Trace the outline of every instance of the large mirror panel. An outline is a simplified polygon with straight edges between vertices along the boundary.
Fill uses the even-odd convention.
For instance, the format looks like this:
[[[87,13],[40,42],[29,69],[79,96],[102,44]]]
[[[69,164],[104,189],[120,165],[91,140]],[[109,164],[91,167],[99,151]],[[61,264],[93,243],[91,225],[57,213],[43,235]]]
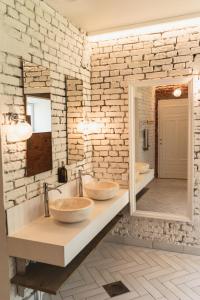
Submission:
[[[27,176],[32,176],[52,169],[52,140],[51,117],[51,106],[50,83],[50,71],[44,67],[24,61],[23,62],[24,90],[27,121],[31,124],[33,132],[31,138],[27,140],[27,159],[26,172]]]
[[[191,124],[189,112],[191,104],[189,100],[188,84],[166,84],[156,86],[155,84],[151,86],[144,86],[136,87],[135,92],[135,187],[137,200],[136,205],[137,212],[146,212],[160,214],[167,214],[170,216],[178,216],[182,218],[189,216],[191,199],[188,195],[190,167],[191,163],[189,154],[189,139]]]

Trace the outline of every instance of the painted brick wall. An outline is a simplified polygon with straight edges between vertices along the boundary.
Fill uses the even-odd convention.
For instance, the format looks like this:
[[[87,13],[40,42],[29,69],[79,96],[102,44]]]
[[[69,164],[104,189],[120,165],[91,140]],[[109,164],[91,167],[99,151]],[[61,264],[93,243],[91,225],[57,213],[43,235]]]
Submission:
[[[29,62],[24,61],[23,64],[23,76],[24,92],[25,94],[32,93],[49,93],[50,91],[51,81],[50,74],[50,70],[42,66],[33,64]]]
[[[57,178],[56,174],[58,166],[62,160],[66,160],[66,116],[65,75],[73,76],[83,80],[84,100],[84,112],[89,118],[103,122],[104,126],[99,134],[84,136],[85,159],[76,165],[84,166],[87,171],[91,171],[91,158],[93,154],[93,168],[97,178],[107,178],[119,181],[122,185],[127,186],[128,178],[128,88],[127,80],[132,79],[141,79],[162,78],[178,76],[187,76],[197,72],[195,64],[200,62],[200,31],[199,27],[131,37],[117,40],[93,44],[91,82],[90,78],[90,48],[86,40],[85,34],[81,32],[64,18],[40,0],[0,0],[0,38],[5,42],[0,44],[0,100],[5,102],[3,112],[13,111],[18,112],[21,118],[25,117],[22,87],[22,80],[21,57],[27,61],[38,64],[50,69],[53,130],[53,170],[30,178],[24,178],[26,143],[7,144],[5,140],[3,145],[4,159],[5,203],[6,208],[14,204],[8,201],[14,198],[19,202],[26,201],[35,197],[39,197],[41,183],[46,180],[56,183]],[[155,239],[190,245],[200,245],[200,196],[198,183],[200,163],[200,151],[199,94],[194,103],[195,136],[195,166],[194,219],[192,224],[185,223],[150,220],[125,216],[115,229],[114,234],[134,237],[144,239]],[[75,176],[76,168],[69,173],[71,179]],[[19,299],[12,290],[12,299]],[[14,266],[11,262],[11,269],[14,273]],[[91,97],[90,82],[92,86],[92,95]]]
[[[97,177],[102,178],[108,177],[112,179],[117,180],[124,186],[128,184],[128,99],[128,80],[133,79],[144,80],[158,78],[168,78],[180,76],[189,76],[193,74],[199,74],[200,48],[200,27],[192,27],[190,28],[181,28],[177,30],[164,31],[146,35],[134,36],[118,39],[106,41],[102,41],[92,44],[93,49],[91,62],[92,66],[91,82],[92,86],[92,111],[98,116],[100,116],[105,125],[103,131],[97,136],[93,143],[94,151],[94,171]],[[194,182],[193,213],[193,223],[172,222],[161,220],[128,217],[128,213],[118,224],[113,231],[114,235],[132,238],[149,240],[158,240],[177,244],[194,245],[200,246],[200,201],[199,186],[200,164],[200,144],[199,139],[200,129],[199,125],[200,113],[200,104],[199,100],[198,87],[196,87],[196,93],[193,105],[194,107],[194,165],[195,175]]]
[[[5,8],[3,16],[1,14],[3,25],[2,29],[8,35],[7,39],[12,41],[15,46],[13,50],[1,51],[1,62],[2,66],[0,75],[1,79],[1,98],[5,101],[4,112],[14,111],[18,113],[23,120],[25,111],[22,88],[22,80],[21,57],[26,60],[44,66],[50,70],[52,110],[53,142],[53,171],[28,178],[24,178],[25,164],[25,155],[26,145],[23,141],[22,143],[7,144],[5,140],[4,149],[5,175],[6,201],[6,206],[11,206],[7,202],[15,197],[18,202],[34,197],[38,195],[38,184],[46,178],[56,181],[56,173],[60,160],[66,161],[66,118],[65,75],[75,76],[83,80],[84,97],[84,101],[90,101],[90,73],[83,63],[83,59],[85,48],[85,35],[77,29],[65,19],[50,8],[41,1],[9,1],[5,0],[0,4]],[[81,163],[83,165],[89,163],[89,158]]]
[[[83,80],[84,101],[89,107],[90,99],[90,72],[89,68],[90,64],[87,47],[88,47],[85,34],[81,32],[63,17],[40,0],[0,0],[0,38],[4,42],[0,44],[0,101],[4,101],[3,113],[10,112],[14,112],[18,113],[21,119],[25,119],[25,111],[22,86],[22,67],[21,60],[40,65],[50,70],[50,75],[51,87],[50,87],[52,106],[53,170],[48,172],[42,173],[32,177],[25,177],[26,157],[26,142],[12,143],[7,143],[4,135],[3,138],[4,180],[5,198],[5,208],[11,207],[13,202],[9,200],[15,200],[19,203],[25,201],[35,198],[40,197],[41,185],[46,180],[51,182],[57,184],[57,169],[63,159],[66,163],[67,155],[66,122],[66,103],[65,76],[68,75],[76,77]],[[69,170],[69,179],[75,178],[77,171],[77,167],[84,167],[89,173],[91,170],[91,150],[90,141],[85,137],[84,149],[87,153],[85,159]],[[11,293],[11,299],[19,299],[13,286]],[[11,262],[11,277],[15,270],[15,265]]]

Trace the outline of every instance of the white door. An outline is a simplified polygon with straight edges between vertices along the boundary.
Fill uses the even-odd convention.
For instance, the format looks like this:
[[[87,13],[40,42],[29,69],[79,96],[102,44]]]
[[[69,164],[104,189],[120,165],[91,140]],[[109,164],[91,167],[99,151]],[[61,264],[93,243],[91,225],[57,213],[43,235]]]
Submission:
[[[187,165],[188,143],[188,99],[175,99],[171,100],[160,100],[158,103],[158,178],[168,178],[187,179]]]

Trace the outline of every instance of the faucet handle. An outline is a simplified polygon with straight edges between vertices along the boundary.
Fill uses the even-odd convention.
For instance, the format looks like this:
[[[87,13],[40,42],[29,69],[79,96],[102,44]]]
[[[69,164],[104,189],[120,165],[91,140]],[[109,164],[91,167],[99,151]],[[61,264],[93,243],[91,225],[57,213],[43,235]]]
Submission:
[[[44,189],[47,190],[52,189],[54,186],[55,185],[45,182],[43,184]]]
[[[8,202],[12,202],[15,207],[17,205],[17,201],[13,199],[9,200],[8,201]]]

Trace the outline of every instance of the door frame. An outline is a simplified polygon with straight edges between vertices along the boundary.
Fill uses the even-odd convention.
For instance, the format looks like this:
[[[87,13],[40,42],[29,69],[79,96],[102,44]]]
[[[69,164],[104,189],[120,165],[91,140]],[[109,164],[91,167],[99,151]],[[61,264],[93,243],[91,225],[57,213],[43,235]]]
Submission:
[[[129,81],[128,88],[128,93],[129,95],[128,100],[129,110],[128,108],[129,124],[129,189],[130,211],[130,215],[132,216],[150,218],[166,220],[175,221],[192,222],[193,216],[193,193],[194,183],[193,174],[194,156],[193,133],[193,127],[194,129],[193,120],[193,96],[194,84],[198,79],[198,75],[182,77],[160,79],[144,80],[133,80]],[[135,180],[135,103],[135,91],[137,87],[146,87],[150,86],[154,87],[162,85],[175,85],[178,84],[188,84],[188,99],[189,103],[188,110],[189,117],[188,136],[188,185],[187,192],[188,190],[187,212],[187,216],[178,215],[167,213],[160,213],[152,211],[146,211],[136,210]]]

